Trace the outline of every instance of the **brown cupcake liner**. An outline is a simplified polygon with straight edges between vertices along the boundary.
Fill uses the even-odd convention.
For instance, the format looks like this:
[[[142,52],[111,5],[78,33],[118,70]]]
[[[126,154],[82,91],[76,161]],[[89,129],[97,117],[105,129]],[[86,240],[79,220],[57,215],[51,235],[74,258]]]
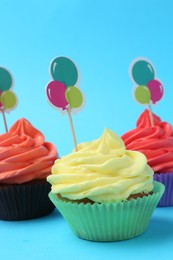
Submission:
[[[0,220],[25,220],[37,218],[44,216],[51,213],[53,211],[54,207],[53,203],[49,200],[48,195],[50,191],[51,187],[49,183],[45,180],[37,180],[21,184],[17,184],[11,185],[0,184]]]

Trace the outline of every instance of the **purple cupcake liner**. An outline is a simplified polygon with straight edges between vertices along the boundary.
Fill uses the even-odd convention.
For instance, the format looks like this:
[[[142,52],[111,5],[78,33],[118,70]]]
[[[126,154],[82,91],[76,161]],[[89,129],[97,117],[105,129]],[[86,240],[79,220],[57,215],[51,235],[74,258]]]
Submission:
[[[25,220],[37,218],[41,217],[50,213],[54,210],[55,207],[48,197],[48,193],[50,192],[51,187],[46,180],[37,180],[21,184],[17,184],[11,185],[0,184],[0,220]]]
[[[169,173],[154,173],[154,180],[155,180],[163,184],[164,184],[165,188],[165,191],[159,202],[157,206],[160,207],[162,207],[173,206],[173,172]]]

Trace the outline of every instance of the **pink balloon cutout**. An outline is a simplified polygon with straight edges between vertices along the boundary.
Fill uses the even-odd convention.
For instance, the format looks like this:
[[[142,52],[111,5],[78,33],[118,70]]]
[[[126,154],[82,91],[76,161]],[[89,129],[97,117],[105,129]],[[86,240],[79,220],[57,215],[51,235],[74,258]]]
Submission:
[[[150,80],[147,84],[148,89],[149,87],[151,97],[150,98],[153,104],[154,104],[159,101],[162,97],[164,93],[164,89],[162,83],[157,80]]]
[[[65,110],[68,103],[65,97],[66,86],[62,83],[58,81],[54,80],[56,81],[52,81],[47,85],[46,90],[46,92],[48,99],[52,105],[53,105],[58,108],[62,108],[62,110]]]

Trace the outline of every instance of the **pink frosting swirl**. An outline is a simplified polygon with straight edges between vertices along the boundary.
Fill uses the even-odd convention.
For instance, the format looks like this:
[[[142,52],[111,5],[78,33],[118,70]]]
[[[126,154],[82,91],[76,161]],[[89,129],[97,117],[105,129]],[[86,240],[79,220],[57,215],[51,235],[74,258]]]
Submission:
[[[149,111],[145,110],[139,117],[137,121],[136,128],[122,135],[122,138],[126,146],[126,149],[130,150],[134,150],[142,152],[146,156],[148,160],[148,164],[152,167],[155,172],[173,172],[173,130],[170,124],[166,122],[162,122],[160,118],[154,114],[153,115],[154,122],[154,126],[152,127],[150,122]]]
[[[43,134],[38,130],[31,125],[30,122],[23,118],[15,122],[13,126],[10,129],[8,133],[2,134],[0,136],[0,183],[11,184],[18,184],[38,179],[44,179],[50,174],[52,165],[53,165],[54,161],[58,156],[55,146],[49,142],[45,142]]]

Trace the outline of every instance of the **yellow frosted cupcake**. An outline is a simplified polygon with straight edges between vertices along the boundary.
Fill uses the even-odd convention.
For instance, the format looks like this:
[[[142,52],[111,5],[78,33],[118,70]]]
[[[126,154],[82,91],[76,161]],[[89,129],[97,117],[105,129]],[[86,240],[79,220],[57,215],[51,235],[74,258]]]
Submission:
[[[51,183],[52,187],[49,197],[58,209],[64,218],[69,224],[76,235],[81,238],[96,241],[114,241],[128,239],[138,235],[144,232],[148,224],[152,214],[164,191],[164,187],[161,183],[153,182],[153,170],[148,166],[146,157],[140,152],[126,150],[123,142],[116,134],[106,128],[100,139],[78,145],[78,152],[75,152],[56,160],[52,169],[52,175],[48,176],[47,180]]]

